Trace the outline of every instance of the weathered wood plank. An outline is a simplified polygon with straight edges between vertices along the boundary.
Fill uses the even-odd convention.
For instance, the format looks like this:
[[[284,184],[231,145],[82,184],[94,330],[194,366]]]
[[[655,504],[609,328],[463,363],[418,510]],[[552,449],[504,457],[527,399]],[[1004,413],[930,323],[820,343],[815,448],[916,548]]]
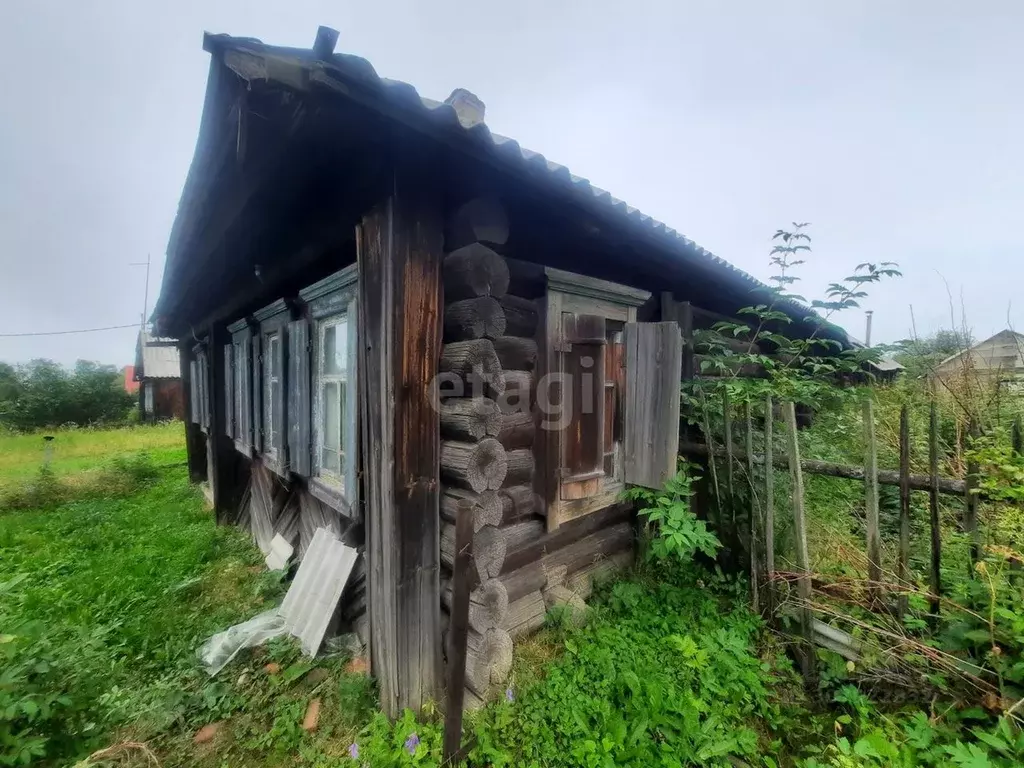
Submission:
[[[939,476],[938,409],[937,404],[933,399],[930,405],[929,432],[929,467],[930,473],[929,504],[929,518],[931,541],[930,580],[931,594],[931,612],[937,619],[940,609],[942,591],[941,580],[941,532],[939,502]]]
[[[767,602],[768,616],[773,619],[777,602],[775,584],[775,516],[774,493],[774,418],[773,397],[768,395],[765,402],[764,451],[763,463],[765,467],[765,502],[764,525],[764,555],[767,580]]]
[[[362,364],[360,381],[364,418],[364,484],[367,490],[367,511],[371,644],[371,662],[380,687],[382,708],[391,717],[408,708],[418,710],[426,701],[437,698],[441,681],[441,647],[439,589],[440,545],[439,486],[440,447],[439,420],[432,406],[431,387],[437,373],[441,347],[441,272],[443,232],[439,217],[430,205],[397,196],[390,198],[365,217],[358,233]]]
[[[446,759],[456,754],[461,746],[463,705],[466,676],[468,647],[470,584],[469,574],[472,567],[473,549],[473,517],[465,510],[461,510],[455,524],[454,548],[453,591],[449,628],[447,634],[447,701],[443,748]]]
[[[830,462],[808,459],[801,459],[801,467],[804,473],[828,476],[863,482],[865,478],[864,467],[837,464]],[[711,453],[720,458],[725,457],[725,449],[717,447],[710,453],[706,444],[685,443],[680,446],[681,455],[696,456],[707,456]],[[950,478],[938,478],[938,493],[963,496],[965,489],[964,481]],[[891,470],[878,470],[877,476],[879,485],[899,486],[899,472]],[[930,475],[910,475],[910,486],[912,490],[928,491],[931,486]],[[773,456],[772,463],[778,469],[786,469],[787,465],[785,457]],[[765,456],[757,453],[754,464],[761,465],[765,464]]]
[[[679,442],[680,382],[682,358],[682,341],[678,324],[667,323],[629,323],[625,324],[626,368],[624,435],[624,476],[627,483],[660,489],[668,479],[675,475]]]
[[[978,496],[977,492],[978,478],[978,465],[976,460],[968,459],[965,481],[963,525],[964,532],[970,536],[970,558],[971,562],[970,573],[972,579],[975,574],[974,568],[980,556],[980,533],[978,525]],[[968,428],[968,437],[967,446],[969,450],[974,448],[974,442],[980,433],[978,423],[975,417],[971,417]]]
[[[809,605],[811,594],[810,564],[808,548],[804,501],[804,486],[800,458],[797,427],[794,403],[790,401],[783,404],[787,428],[787,445],[792,483],[793,509],[797,562],[800,572],[797,583],[799,596],[803,604],[800,608],[802,634],[807,644],[801,655],[802,670],[805,678],[809,683],[815,676],[815,667],[813,619]]]
[[[899,434],[900,476],[900,531],[899,552],[897,566],[897,578],[903,588],[910,586],[909,567],[911,492],[909,483],[910,469],[910,435],[908,406],[904,404],[901,409]],[[902,588],[898,600],[898,615],[902,618],[906,614],[908,606],[908,596]]]
[[[882,579],[881,552],[879,522],[879,503],[877,453],[874,418],[873,402],[868,396],[863,403],[862,409],[865,455],[865,486],[866,542],[868,562],[869,593],[873,600],[877,600]]]

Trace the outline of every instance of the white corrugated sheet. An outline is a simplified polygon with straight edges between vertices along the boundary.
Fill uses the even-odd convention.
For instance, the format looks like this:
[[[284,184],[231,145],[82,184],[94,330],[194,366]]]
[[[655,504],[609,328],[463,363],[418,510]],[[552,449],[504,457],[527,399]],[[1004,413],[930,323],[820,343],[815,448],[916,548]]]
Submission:
[[[153,337],[148,331],[144,331],[141,336],[142,352],[142,377],[147,379],[158,378],[170,378],[175,379],[180,377],[180,367],[178,349],[174,340]]]
[[[299,640],[306,655],[315,656],[318,651],[358,557],[357,550],[344,544],[326,528],[320,528],[316,532],[280,609],[288,632]]]

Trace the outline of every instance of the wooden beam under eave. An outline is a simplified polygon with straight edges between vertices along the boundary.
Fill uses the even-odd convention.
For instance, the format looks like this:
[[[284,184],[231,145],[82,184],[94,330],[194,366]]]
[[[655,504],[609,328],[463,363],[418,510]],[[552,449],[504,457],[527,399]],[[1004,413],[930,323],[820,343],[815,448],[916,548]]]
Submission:
[[[440,455],[439,416],[431,406],[430,389],[437,369],[441,346],[441,270],[443,234],[441,213],[421,198],[405,198],[401,189],[366,215],[357,231],[360,278],[360,390],[363,446],[372,670],[378,680],[383,711],[394,718],[407,708],[419,711],[427,701],[437,700],[441,686],[439,469]]]

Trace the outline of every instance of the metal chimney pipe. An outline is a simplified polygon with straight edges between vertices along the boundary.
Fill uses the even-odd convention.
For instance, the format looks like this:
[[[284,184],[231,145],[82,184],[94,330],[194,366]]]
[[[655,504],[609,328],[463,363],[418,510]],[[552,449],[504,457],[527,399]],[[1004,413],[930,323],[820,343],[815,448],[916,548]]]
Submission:
[[[871,346],[872,323],[873,311],[871,310],[865,310],[866,321],[865,340],[865,345],[870,348]]]

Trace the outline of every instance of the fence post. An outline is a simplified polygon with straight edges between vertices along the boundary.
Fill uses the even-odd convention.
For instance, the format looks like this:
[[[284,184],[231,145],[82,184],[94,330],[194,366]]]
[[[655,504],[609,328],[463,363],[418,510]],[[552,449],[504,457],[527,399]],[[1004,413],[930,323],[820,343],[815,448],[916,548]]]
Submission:
[[[901,407],[899,439],[900,443],[900,486],[900,534],[899,553],[897,574],[901,589],[898,601],[898,614],[901,620],[906,614],[908,607],[908,595],[906,591],[910,584],[909,571],[910,519],[910,452],[909,407],[905,404]]]
[[[724,438],[727,464],[726,469],[726,482],[728,498],[729,515],[733,538],[738,539],[735,532],[736,521],[734,499],[734,461],[731,406],[728,389],[724,387],[722,397],[724,425]]]
[[[443,742],[443,759],[445,765],[455,765],[461,749],[469,620],[470,588],[470,572],[473,567],[473,516],[470,510],[459,508],[456,519],[455,548],[452,582],[452,602],[447,649],[447,698]]]
[[[756,499],[754,466],[753,421],[751,404],[749,398],[745,402],[744,412],[745,416],[745,443],[748,480],[750,491],[749,519],[750,573],[752,608],[755,613],[760,613],[759,579],[758,534],[760,513]]]
[[[1012,425],[1012,447],[1015,454],[1019,456],[1024,452],[1024,434],[1022,431],[1021,416],[1016,416]]]
[[[963,525],[965,533],[970,534],[971,541],[970,548],[970,558],[971,562],[970,575],[974,577],[974,567],[978,561],[980,553],[980,537],[977,516],[978,498],[976,493],[978,468],[976,460],[969,458],[967,464],[967,474],[965,480],[965,503]],[[977,419],[972,416],[969,421],[967,451],[973,451],[975,438],[980,434]]]
[[[866,532],[868,564],[869,594],[872,603],[876,604],[882,579],[879,522],[879,506],[877,452],[873,407],[873,402],[870,396],[863,401],[863,423],[865,439],[865,490]]]
[[[929,446],[929,468],[930,474],[929,507],[931,543],[931,612],[933,616],[933,622],[937,622],[940,610],[941,586],[941,535],[939,511],[939,475],[938,416],[937,403],[933,400],[930,405]]]
[[[813,632],[813,623],[810,606],[811,592],[810,566],[806,532],[806,525],[804,505],[804,490],[794,403],[788,400],[784,407],[787,430],[788,455],[792,480],[793,512],[798,565],[800,572],[798,576],[798,595],[801,600],[800,612],[802,632],[806,643],[801,661],[802,670],[807,683],[815,679],[815,656]]]
[[[764,449],[765,483],[764,544],[765,565],[767,580],[767,604],[769,618],[773,620],[776,605],[774,547],[774,472],[773,449],[773,401],[770,394],[766,399],[766,411],[764,435],[765,445]]]

